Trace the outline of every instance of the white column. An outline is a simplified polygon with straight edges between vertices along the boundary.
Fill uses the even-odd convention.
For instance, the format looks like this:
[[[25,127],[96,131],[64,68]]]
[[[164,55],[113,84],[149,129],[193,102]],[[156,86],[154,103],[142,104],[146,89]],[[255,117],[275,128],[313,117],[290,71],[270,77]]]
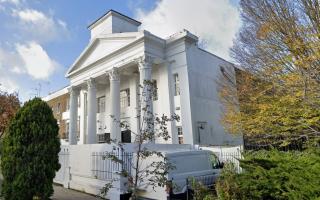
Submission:
[[[166,64],[168,83],[168,93],[170,109],[170,117],[175,114],[174,95],[174,87],[173,85],[174,83],[172,71],[172,64],[176,61],[167,61]],[[170,122],[169,134],[170,132],[171,134],[172,144],[178,144],[178,138],[176,125],[176,121],[174,120]]]
[[[121,137],[120,118],[120,76],[117,68],[114,68],[108,72],[110,81],[110,136],[112,140],[116,140],[117,142],[121,142]]]
[[[69,144],[72,145],[76,145],[77,143],[77,129],[78,111],[78,99],[79,91],[72,86],[69,88],[70,98],[70,107],[69,111],[70,115],[69,122]]]
[[[140,82],[141,89],[140,90],[141,113],[140,115],[141,123],[141,128],[142,133],[148,132],[152,132],[154,127],[153,124],[153,116],[152,87],[151,83],[152,77],[151,78],[152,72],[152,59],[149,57],[143,57],[139,62]],[[153,141],[155,140],[151,141],[149,142],[155,142]]]
[[[91,78],[88,80],[87,81],[88,90],[87,97],[88,104],[87,106],[88,110],[87,115],[88,115],[87,132],[87,144],[92,144],[96,143],[96,125],[97,105],[96,92],[96,88],[94,80]]]
[[[87,122],[86,109],[86,92],[83,90],[81,90],[80,93],[80,135],[79,144],[85,144],[86,142],[86,131],[87,127],[86,126]]]
[[[139,96],[139,75],[138,73],[134,73],[130,78],[130,104],[132,116],[130,119],[130,129],[133,133],[131,135],[131,142],[135,142],[136,140],[136,134],[139,134],[140,132],[139,128],[140,126],[140,119],[139,115],[140,115]]]

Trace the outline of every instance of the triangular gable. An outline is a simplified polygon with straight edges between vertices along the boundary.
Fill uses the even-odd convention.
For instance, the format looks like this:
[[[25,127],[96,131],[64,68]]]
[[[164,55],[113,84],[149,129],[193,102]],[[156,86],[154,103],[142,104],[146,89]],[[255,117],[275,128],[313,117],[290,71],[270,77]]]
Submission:
[[[132,42],[136,39],[138,35],[136,34],[134,35],[130,34],[130,36],[120,36],[116,37],[114,33],[113,36],[96,38],[89,43],[89,44],[74,63],[69,69],[66,75],[67,77],[73,72],[83,68],[113,52],[120,48],[125,46]]]

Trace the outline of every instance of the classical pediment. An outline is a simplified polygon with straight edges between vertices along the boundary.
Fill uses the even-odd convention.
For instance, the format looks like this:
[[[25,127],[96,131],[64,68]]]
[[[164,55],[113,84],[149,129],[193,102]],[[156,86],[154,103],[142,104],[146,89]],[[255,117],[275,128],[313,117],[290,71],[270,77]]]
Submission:
[[[96,38],[89,43],[89,44],[74,63],[69,69],[66,75],[67,77],[74,72],[85,68],[96,61],[101,59],[106,56],[123,47],[127,45],[137,39],[139,35],[138,33],[136,34],[130,33],[132,34],[127,35],[121,34],[113,34],[110,36],[108,36]]]

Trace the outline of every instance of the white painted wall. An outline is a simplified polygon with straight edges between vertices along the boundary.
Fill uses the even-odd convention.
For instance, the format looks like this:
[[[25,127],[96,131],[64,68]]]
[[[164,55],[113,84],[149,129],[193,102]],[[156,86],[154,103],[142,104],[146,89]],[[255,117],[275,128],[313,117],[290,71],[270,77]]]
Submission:
[[[220,67],[224,67],[233,68],[231,64],[216,56],[198,48],[196,45],[189,45],[187,54],[188,62],[188,72],[190,91],[190,95],[192,118],[194,137],[194,142],[199,145],[199,131],[200,133],[200,145],[242,145],[242,136],[235,136],[228,133],[226,131],[222,125],[221,120],[223,109],[223,105],[220,100],[217,82],[221,74]],[[198,128],[199,122],[204,122],[204,129]]]
[[[135,23],[130,22],[130,20],[124,19],[126,18],[115,13],[109,13],[100,20],[98,20],[98,21],[91,30],[91,39],[103,34],[119,33],[126,32],[137,32],[138,30],[138,25]]]
[[[85,192],[91,194],[96,195],[100,194],[100,189],[102,189],[108,181],[99,179],[95,177],[92,170],[94,165],[92,157],[93,154],[101,154],[107,152],[115,152],[119,151],[115,145],[109,144],[86,144],[84,145],[62,145],[61,150],[59,154],[59,161],[61,165],[60,170],[56,174],[54,182],[62,184],[66,187],[77,190]],[[144,144],[143,148],[144,147],[151,151],[155,150],[161,152],[170,152],[193,151],[194,147],[190,145],[183,145],[161,144]],[[126,185],[125,187],[126,180],[117,175],[116,170],[112,174],[119,180],[115,180],[113,183],[114,188],[109,191],[107,198],[114,200],[119,199],[121,194],[126,192]],[[136,144],[125,144],[123,147],[125,152],[136,152],[137,146]],[[106,170],[110,170],[105,166],[100,166]]]
[[[186,46],[184,40],[180,40],[180,41],[173,44],[168,45],[166,49],[166,57],[167,61],[173,61],[170,72],[169,76],[171,85],[171,87],[174,87],[173,78],[172,78],[174,74],[178,74],[180,81],[180,96],[173,96],[174,102],[173,100],[174,106],[173,104],[174,113],[180,116],[180,121],[175,124],[177,126],[182,126],[183,133],[184,137],[184,143],[189,144],[194,144],[193,137],[193,132],[191,115],[190,98],[189,87],[188,83],[189,81],[187,65],[187,61]],[[173,133],[174,143],[176,144],[178,143],[177,138],[177,131],[176,127],[173,127]]]

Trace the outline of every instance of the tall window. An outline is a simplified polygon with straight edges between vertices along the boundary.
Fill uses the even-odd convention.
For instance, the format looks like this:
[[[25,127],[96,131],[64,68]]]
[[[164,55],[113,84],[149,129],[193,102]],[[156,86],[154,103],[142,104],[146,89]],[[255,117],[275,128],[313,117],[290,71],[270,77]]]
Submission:
[[[157,81],[155,80],[151,81],[153,82],[152,87],[153,85],[152,95],[153,101],[159,100],[158,99],[158,94]]]
[[[98,100],[98,110],[97,108],[98,112],[98,113],[102,113],[105,112],[105,96],[101,96],[103,97],[99,97]]]
[[[59,102],[57,105],[57,113],[60,113],[61,105]]]
[[[178,126],[180,127],[177,127],[178,136],[178,140],[179,144],[183,144],[184,143],[183,140],[183,136],[182,127]]]
[[[66,107],[68,112],[70,109],[70,98],[67,98],[66,103]]]
[[[174,75],[174,92],[175,96],[179,96],[180,94],[180,83],[178,74],[174,74],[173,77]]]
[[[120,106],[121,108],[125,108],[130,106],[130,89],[124,89],[126,90],[121,90],[120,93]]]

